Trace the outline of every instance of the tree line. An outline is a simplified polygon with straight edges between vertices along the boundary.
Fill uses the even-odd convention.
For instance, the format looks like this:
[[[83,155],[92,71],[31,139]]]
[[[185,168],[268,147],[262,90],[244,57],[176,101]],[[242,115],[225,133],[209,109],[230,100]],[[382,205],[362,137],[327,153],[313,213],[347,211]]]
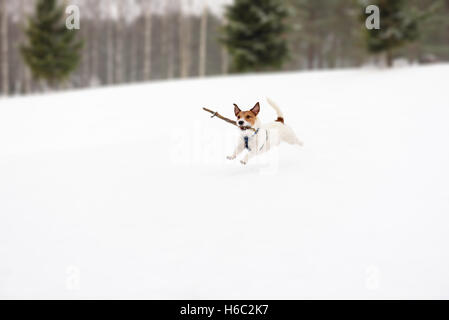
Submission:
[[[231,73],[279,70],[304,70],[358,67],[381,55],[386,55],[388,65],[395,59],[401,57],[412,63],[418,63],[449,60],[449,0],[370,1],[358,0],[237,0],[221,13],[210,9],[214,1],[171,0],[0,0],[0,92],[5,95],[24,94],[52,89],[76,88],[178,78],[199,77]],[[81,29],[74,31],[58,28],[64,25],[65,12],[61,11],[67,3],[79,5],[81,15]],[[380,30],[366,30],[364,22],[366,15],[364,9],[370,3],[380,6],[383,25]]]

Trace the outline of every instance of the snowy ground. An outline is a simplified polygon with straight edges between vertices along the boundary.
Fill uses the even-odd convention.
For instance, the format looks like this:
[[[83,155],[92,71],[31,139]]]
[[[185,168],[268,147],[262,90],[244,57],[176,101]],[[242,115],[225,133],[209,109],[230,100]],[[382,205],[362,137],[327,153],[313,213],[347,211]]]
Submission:
[[[174,299],[253,298],[274,299],[331,298],[449,298],[449,101],[447,87],[449,64],[431,67],[387,70],[370,70],[235,77],[142,85],[0,100],[0,298],[169,298]],[[262,120],[272,120],[276,116],[264,99],[265,95],[273,98],[282,107],[287,122],[305,143],[303,150],[286,145],[246,167],[224,159],[231,152],[236,129],[217,119],[211,119],[200,107],[207,106],[231,117],[234,101],[244,107],[253,105],[258,98],[262,103]]]

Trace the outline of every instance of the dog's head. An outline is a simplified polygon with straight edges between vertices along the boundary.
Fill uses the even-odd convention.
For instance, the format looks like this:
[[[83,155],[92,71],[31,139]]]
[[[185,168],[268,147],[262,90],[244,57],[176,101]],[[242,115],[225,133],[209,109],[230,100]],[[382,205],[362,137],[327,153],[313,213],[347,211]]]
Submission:
[[[237,118],[236,122],[240,129],[245,131],[246,127],[249,127],[254,128],[255,125],[257,120],[257,115],[259,114],[260,110],[260,106],[259,101],[253,108],[248,111],[242,111],[235,103],[234,106],[234,111],[235,115]]]

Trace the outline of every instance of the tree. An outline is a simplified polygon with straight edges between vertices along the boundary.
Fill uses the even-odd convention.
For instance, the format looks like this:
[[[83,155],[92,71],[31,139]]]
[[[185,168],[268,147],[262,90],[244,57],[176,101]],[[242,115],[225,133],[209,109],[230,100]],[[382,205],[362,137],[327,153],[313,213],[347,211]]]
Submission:
[[[20,63],[20,73],[19,77],[21,78],[21,83],[23,87],[23,93],[28,94],[31,90],[31,75],[30,71],[28,67],[25,63]],[[21,0],[20,3],[20,17],[21,21],[25,21],[27,14],[28,10],[32,5],[29,0]],[[25,36],[23,32],[20,32],[19,42],[22,43],[25,41]],[[21,25],[21,29],[25,26]]]
[[[186,7],[184,10],[180,9],[179,14],[178,36],[179,40],[179,48],[180,52],[179,56],[180,64],[180,78],[186,78],[189,76],[191,65],[192,26],[191,10],[192,0],[188,0],[186,3]]]
[[[207,50],[207,42],[208,20],[208,7],[206,2],[204,2],[203,7],[201,19],[200,32],[199,58],[199,75],[200,77],[204,77],[206,73]]]
[[[360,13],[360,0],[288,0],[287,3],[292,14],[289,17],[288,21],[291,29],[288,36],[290,51],[292,54],[288,64],[285,70],[297,69],[334,68],[339,67],[358,66],[362,63],[363,57],[367,54],[363,44],[363,33],[361,28]]]
[[[114,61],[115,57],[114,52],[114,24],[112,20],[113,11],[112,9],[114,4],[113,0],[106,0],[102,2],[105,13],[106,33],[105,31],[106,43],[105,49],[106,53],[106,84],[114,84]]]
[[[152,25],[153,23],[152,18],[153,12],[152,14],[152,9],[153,1],[145,1],[142,3],[144,15],[144,29],[143,38],[144,36],[143,43],[144,50],[143,59],[143,81],[147,81],[151,79],[151,70],[152,66],[151,62],[152,56]]]
[[[177,20],[178,13],[180,3],[179,0],[164,0],[164,15],[162,18],[162,38],[163,36],[162,49],[163,55],[165,59],[166,65],[167,79],[173,78],[175,74],[175,53],[176,55],[174,44],[175,46],[175,36],[176,32],[175,23],[172,22]]]
[[[389,67],[392,66],[393,60],[393,51],[408,42],[414,41],[418,36],[418,27],[419,17],[414,14],[409,10],[407,8],[408,3],[402,0],[397,0],[393,1],[389,0],[374,0],[369,2],[379,7],[380,11],[380,29],[371,29],[366,31],[366,44],[369,52],[375,54],[386,53],[386,62]],[[368,18],[364,12],[363,19]]]
[[[90,63],[90,43],[89,38],[93,35],[90,24],[90,20],[88,16],[83,15],[84,20],[81,22],[82,26],[81,30],[80,30],[83,38],[86,39],[82,52],[81,64],[81,68],[80,85],[84,87],[89,87],[90,83],[92,69]],[[83,7],[87,4],[83,1],[78,0]]]
[[[90,50],[89,56],[91,73],[89,81],[89,86],[99,82],[100,77],[99,62],[99,52],[100,48],[99,41],[100,41],[99,36],[99,18],[95,18],[91,20],[91,27],[90,34],[89,38],[90,38],[91,45],[89,46]],[[99,1],[95,1],[94,3],[90,3],[90,10],[93,17],[101,17],[101,5]]]
[[[30,18],[26,31],[29,44],[22,46],[21,51],[24,59],[31,69],[33,76],[37,79],[45,79],[50,85],[54,85],[61,81],[66,80],[69,76],[77,67],[80,61],[80,51],[83,45],[82,41],[76,40],[77,31],[67,29],[63,21],[64,13],[64,8],[57,5],[57,0],[38,0],[36,6],[36,11],[35,16]]]
[[[286,36],[287,28],[286,19],[288,16],[288,11],[283,0],[261,0],[257,1],[249,0],[236,0],[233,5],[227,7],[225,15],[228,23],[223,29],[223,34],[222,41],[228,49],[232,59],[232,70],[237,71],[257,71],[275,69],[281,68],[288,56],[288,49]]]
[[[414,42],[401,48],[398,53],[408,57],[409,61],[417,63],[418,62],[428,63],[449,58],[449,21],[447,17],[449,13],[449,0],[410,0],[407,4],[410,9],[421,18],[419,21],[419,38]]]
[[[229,62],[229,58],[228,53],[225,46],[222,46],[221,51],[221,73],[224,74],[224,75],[228,73],[229,65],[228,67]],[[227,22],[225,18],[224,17],[221,22],[222,27],[226,26]]]
[[[7,0],[0,0],[0,29],[1,51],[1,63],[2,77],[1,75],[2,83],[2,88],[1,90],[4,95],[8,95],[9,91],[9,67],[8,63],[9,59],[8,40],[9,39],[8,34],[8,24],[9,24],[7,11],[6,4]]]
[[[323,0],[290,0],[289,3],[293,13],[289,22],[292,24],[294,32],[290,32],[289,36],[291,48],[300,58],[305,57],[305,64],[309,70],[322,65],[323,46],[328,43],[327,35],[331,35],[334,29],[329,27],[331,21],[329,12],[334,5],[335,1]],[[332,15],[337,14],[333,10]]]
[[[128,3],[127,10],[127,16],[132,18],[127,29],[128,36],[130,37],[129,51],[128,55],[128,64],[129,62],[128,71],[128,82],[134,82],[138,81],[138,59],[141,40],[141,34],[137,31],[139,27],[139,17],[141,16],[142,4],[140,1],[136,1],[133,3]],[[136,9],[140,12],[136,14],[132,11]]]
[[[124,70],[124,64],[123,53],[124,45],[123,47],[124,39],[124,18],[123,13],[125,5],[123,0],[120,0],[115,3],[116,7],[117,15],[117,21],[115,21],[115,40],[114,61],[115,79],[115,83],[119,84],[123,82]]]

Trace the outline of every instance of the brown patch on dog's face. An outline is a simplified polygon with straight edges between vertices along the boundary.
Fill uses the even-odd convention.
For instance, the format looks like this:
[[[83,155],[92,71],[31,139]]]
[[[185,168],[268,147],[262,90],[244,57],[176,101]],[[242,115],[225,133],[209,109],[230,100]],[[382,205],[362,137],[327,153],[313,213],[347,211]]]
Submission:
[[[247,111],[241,111],[239,107],[235,104],[234,105],[234,112],[237,118],[236,122],[239,127],[243,130],[245,129],[244,128],[249,126],[253,128],[255,124],[257,119],[257,116],[260,111],[260,106],[258,102],[251,110]]]
[[[239,123],[239,121],[244,121],[251,125],[252,126],[254,126],[257,116],[251,111],[240,111],[237,115],[237,123]]]

